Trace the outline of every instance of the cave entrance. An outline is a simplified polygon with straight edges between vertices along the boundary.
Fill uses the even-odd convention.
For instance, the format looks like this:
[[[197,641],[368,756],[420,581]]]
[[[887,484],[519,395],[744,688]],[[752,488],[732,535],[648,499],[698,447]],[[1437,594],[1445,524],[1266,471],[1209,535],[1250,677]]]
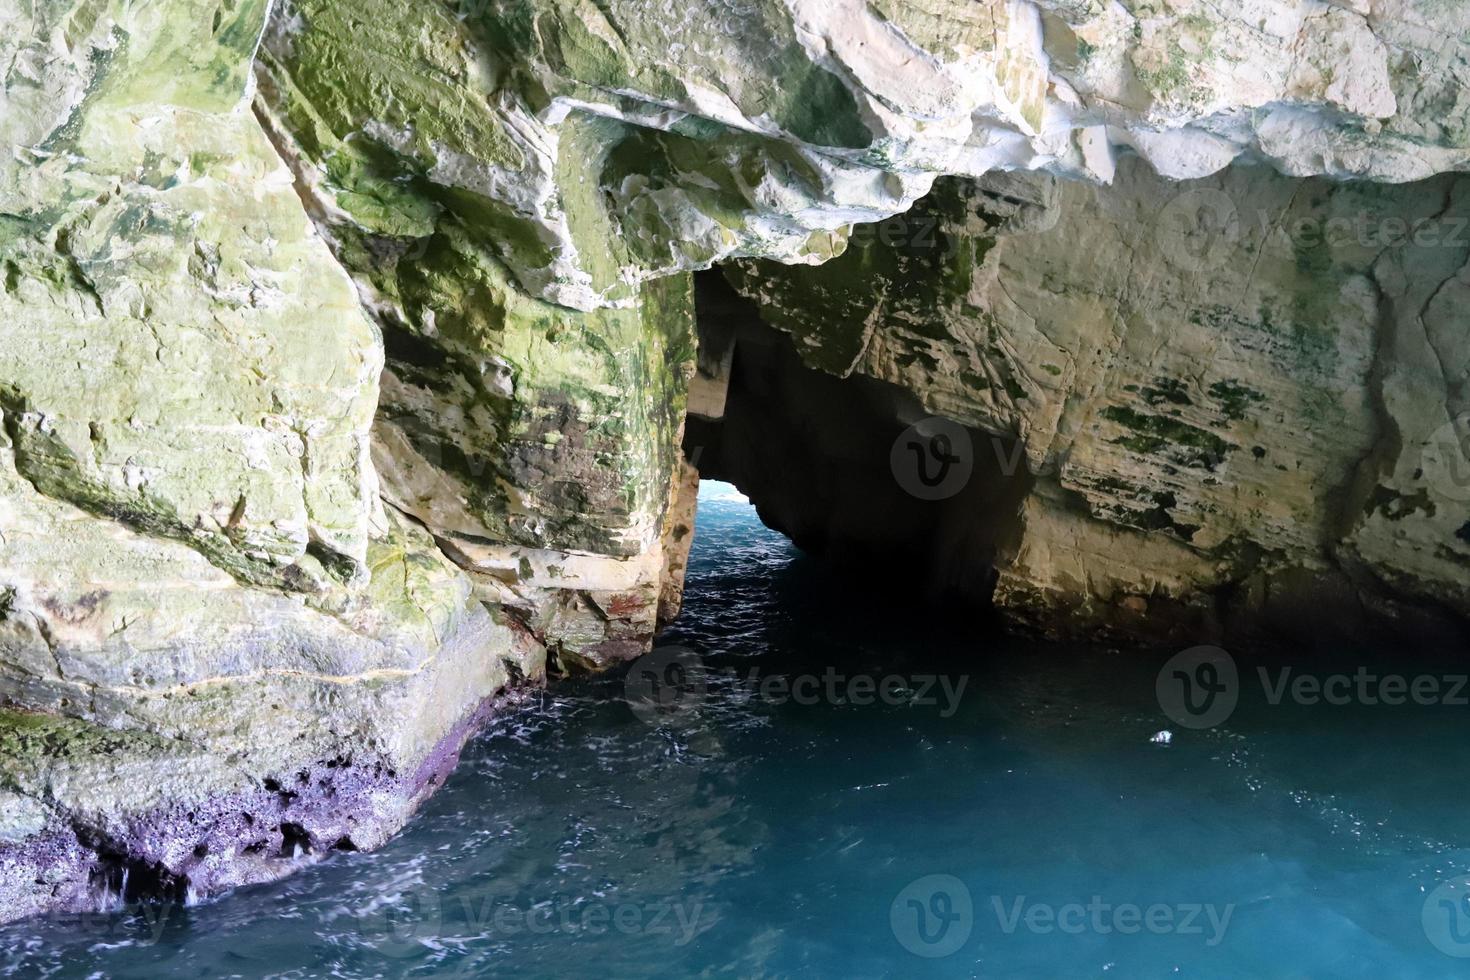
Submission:
[[[841,378],[804,364],[789,336],[763,322],[756,307],[715,271],[697,276],[699,369],[691,390],[684,451],[702,479],[732,486],[751,501],[764,524],[784,535],[801,549],[849,572],[859,572],[886,594],[911,590],[932,598],[988,608],[995,584],[997,557],[1019,539],[1021,503],[1033,484],[1018,440],[993,436],[930,414],[913,394],[898,386],[860,376]]]

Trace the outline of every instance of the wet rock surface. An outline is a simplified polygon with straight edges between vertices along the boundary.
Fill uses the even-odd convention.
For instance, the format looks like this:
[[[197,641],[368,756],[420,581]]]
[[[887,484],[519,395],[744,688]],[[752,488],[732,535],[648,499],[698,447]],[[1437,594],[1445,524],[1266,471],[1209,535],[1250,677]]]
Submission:
[[[699,465],[747,481],[768,519],[803,543],[877,561],[897,544],[925,579],[1026,618],[1122,629],[1219,620],[1222,594],[1257,612],[1310,600],[1394,615],[1464,616],[1470,493],[1463,493],[1466,379],[1464,193],[1467,135],[1465,12],[1427,1],[1212,8],[1052,2],[492,0],[478,3],[42,0],[0,6],[0,365],[0,920],[103,903],[122,892],[176,899],[275,877],[338,846],[376,847],[411,815],[490,703],[555,671],[599,670],[638,656],[678,608]],[[948,506],[883,483],[895,440],[933,415],[918,447],[1001,447]],[[756,305],[699,341],[693,273],[738,258],[730,278]],[[1373,236],[1312,244],[1294,230],[1365,216]],[[1384,242],[1387,218],[1439,227],[1437,244]],[[894,239],[876,224],[921,202]],[[1206,210],[1233,231],[1200,232]]]

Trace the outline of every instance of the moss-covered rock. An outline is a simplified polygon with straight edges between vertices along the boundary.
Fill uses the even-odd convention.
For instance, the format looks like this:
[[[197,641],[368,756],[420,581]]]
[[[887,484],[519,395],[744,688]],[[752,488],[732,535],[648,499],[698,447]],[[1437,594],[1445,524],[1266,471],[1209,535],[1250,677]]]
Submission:
[[[38,3],[1,12],[0,53],[12,68],[0,100],[0,123],[17,143],[0,168],[0,919],[52,908],[94,908],[136,867],[132,887],[174,898],[277,877],[343,840],[374,847],[404,822],[498,692],[545,677],[542,645],[477,600],[469,580],[418,526],[382,509],[369,448],[383,362],[382,339],[352,283],[308,218],[289,172],[250,111],[251,62],[269,5]]]
[[[300,171],[327,203],[323,211],[376,233],[421,240],[439,213],[455,213],[532,295],[583,310],[626,304],[639,281],[742,256],[817,263],[840,250],[844,227],[902,212],[941,174],[1024,169],[1104,181],[1112,179],[1119,147],[1137,153],[1174,179],[1207,176],[1243,155],[1273,162],[1284,172],[1410,180],[1461,167],[1470,161],[1470,104],[1464,92],[1466,14],[1426,0],[1400,4],[1392,13],[1278,2],[1247,13],[1198,4],[837,0],[697,0],[672,8],[635,0],[497,0],[405,4],[379,0],[294,0],[279,5],[261,62],[263,102],[300,149]]]
[[[1470,165],[1464,9],[1436,0],[1336,4],[965,0],[278,0],[23,0],[0,10],[0,589],[0,916],[101,903],[126,875],[164,896],[274,877],[338,842],[373,847],[403,821],[496,693],[559,665],[595,669],[638,654],[677,599],[691,479],[678,452],[694,349],[690,271],[744,256],[737,280],[817,369],[890,381],[1021,452],[1032,478],[974,498],[1016,520],[1022,547],[1007,558],[998,593],[1010,604],[1092,609],[1141,590],[1182,600],[1298,567],[1464,608],[1464,562],[1462,248],[1339,248],[1279,237],[1284,221],[1360,213],[1452,217],[1463,211],[1463,183],[1445,178],[1406,193],[1300,181],[1307,173],[1407,181]],[[1135,153],[1168,178],[1203,178],[1245,154],[1293,177],[1240,170],[1193,188],[1270,219],[1221,251],[1231,271],[1205,275],[1189,234],[1150,233],[1200,202],[1158,212],[1173,189],[1118,151]],[[992,174],[1003,169],[1119,183],[1111,192]],[[983,188],[946,180],[918,211],[890,226],[945,173],[985,179]],[[894,403],[869,389],[869,413]]]
[[[879,216],[905,207],[923,183],[810,151],[805,143],[867,149],[872,141],[853,96],[836,76],[808,58],[783,7],[764,4],[743,35],[722,36],[694,18],[676,28],[697,41],[670,47],[666,22],[648,23],[640,5],[494,3],[458,10],[447,5],[295,0],[278,11],[260,59],[262,104],[330,223],[421,251],[441,223],[454,222],[469,245],[504,264],[524,291],[581,310],[637,305],[639,283],[741,254],[826,259],[853,215]],[[736,101],[753,115],[774,114],[775,127],[739,128],[613,92],[642,85],[674,102],[694,97],[700,76],[718,77],[721,64],[738,90]],[[776,72],[735,74],[733,66],[770,42],[782,45],[774,64],[767,47],[760,59]]]
[[[267,12],[264,2],[233,5],[228,19],[210,3],[141,8],[49,3],[34,5],[31,20],[13,25],[6,42],[20,60],[45,59],[49,101],[33,106],[29,167],[10,159],[0,174],[0,399],[18,470],[42,492],[151,533],[185,540],[241,581],[321,593],[361,578],[377,491],[367,454],[382,349],[345,276],[304,216],[288,173],[248,111],[248,64]]]
[[[687,275],[641,286],[634,306],[583,313],[532,299],[518,289],[501,263],[452,222],[412,254],[374,259],[366,246],[364,276],[391,310],[384,326],[388,364],[376,428],[377,464],[388,500],[442,534],[462,535],[534,548],[579,551],[625,557],[639,554],[656,540],[676,455],[693,355],[693,306]]]

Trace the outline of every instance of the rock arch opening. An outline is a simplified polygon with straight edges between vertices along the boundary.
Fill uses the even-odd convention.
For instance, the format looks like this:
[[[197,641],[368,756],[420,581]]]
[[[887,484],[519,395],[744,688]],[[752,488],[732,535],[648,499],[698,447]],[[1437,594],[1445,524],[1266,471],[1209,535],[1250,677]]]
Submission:
[[[696,283],[700,344],[699,373],[692,385],[684,453],[703,479],[731,483],[749,498],[765,524],[842,572],[861,572],[879,591],[911,593],[922,598],[956,600],[977,608],[987,607],[994,589],[996,556],[1018,541],[1020,506],[1033,483],[1019,441],[937,418],[909,390],[865,376],[839,377],[805,366],[788,336],[765,323],[754,303],[738,294],[718,270],[699,274]]]

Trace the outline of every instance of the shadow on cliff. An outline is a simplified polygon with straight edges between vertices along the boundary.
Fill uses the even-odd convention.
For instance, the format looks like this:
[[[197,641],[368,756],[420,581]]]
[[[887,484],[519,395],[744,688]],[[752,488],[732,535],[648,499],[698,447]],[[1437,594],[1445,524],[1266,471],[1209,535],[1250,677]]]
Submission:
[[[1093,642],[1178,648],[1212,641],[1257,649],[1270,659],[1372,662],[1386,649],[1425,659],[1462,658],[1470,643],[1464,624],[1438,610],[1400,603],[1376,609],[1348,579],[1306,572],[1276,576],[1269,595],[1248,595],[1251,580],[1184,602],[1153,601],[1146,615],[1117,610],[1114,621],[1087,635],[998,614],[993,607],[997,560],[1020,545],[1022,503],[1035,485],[1014,440],[954,427],[973,446],[973,471],[958,491],[943,499],[925,500],[899,471],[895,454],[914,426],[932,415],[904,388],[861,376],[842,378],[804,365],[790,337],[764,323],[757,310],[715,271],[697,276],[702,367],[711,348],[727,350],[725,395],[718,418],[690,414],[684,450],[704,478],[732,483],[752,501],[763,524],[789,538],[808,558],[784,571],[771,588],[796,590],[793,601],[832,600],[833,611],[861,606],[866,622],[922,622],[937,633],[1043,632]]]
[[[922,500],[895,479],[890,454],[908,428],[932,415],[904,389],[863,377],[840,378],[805,367],[787,336],[762,323],[753,307],[716,274],[699,277],[700,330],[733,338],[734,349],[723,419],[689,418],[684,450],[704,478],[732,483],[751,499],[763,523],[786,536],[818,565],[850,603],[855,596],[900,608],[920,604],[937,616],[956,616],[974,625],[975,616],[990,616],[994,555],[1016,528],[1020,503],[1031,487],[1024,465],[1006,466],[1016,457],[1014,445],[972,432],[974,473],[957,493],[940,500]]]

